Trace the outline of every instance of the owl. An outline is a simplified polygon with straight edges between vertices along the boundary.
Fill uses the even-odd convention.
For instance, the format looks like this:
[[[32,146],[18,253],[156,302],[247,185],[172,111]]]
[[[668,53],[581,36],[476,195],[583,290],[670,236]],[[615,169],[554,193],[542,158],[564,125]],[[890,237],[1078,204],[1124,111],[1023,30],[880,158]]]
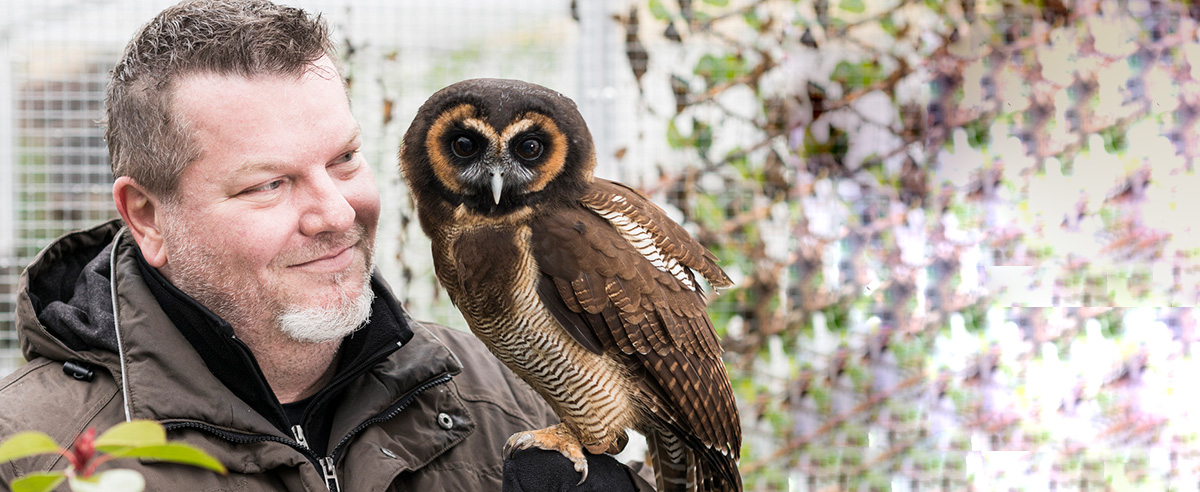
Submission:
[[[433,94],[421,107],[404,137],[400,154],[402,172],[414,199],[421,227],[431,240],[436,276],[477,337],[511,370],[535,389],[553,408],[562,422],[548,428],[519,433],[509,439],[504,452],[533,447],[557,451],[572,460],[585,482],[588,469],[584,453],[618,453],[624,448],[631,429],[646,436],[658,491],[715,491],[742,490],[737,464],[741,440],[740,419],[716,334],[705,310],[704,288],[697,274],[715,288],[733,285],[713,255],[641,193],[625,185],[593,176],[596,157],[590,132],[572,100],[546,87],[515,80],[476,79],[453,84]]]

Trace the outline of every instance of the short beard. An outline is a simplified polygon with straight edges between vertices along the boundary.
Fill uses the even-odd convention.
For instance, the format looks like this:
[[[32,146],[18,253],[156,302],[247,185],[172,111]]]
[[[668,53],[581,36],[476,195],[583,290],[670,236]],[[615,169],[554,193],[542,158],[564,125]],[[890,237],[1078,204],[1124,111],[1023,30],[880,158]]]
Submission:
[[[288,339],[296,342],[318,344],[342,339],[365,325],[369,319],[375,295],[371,286],[371,278],[374,267],[372,243],[367,239],[364,251],[367,263],[357,296],[353,296],[347,292],[349,285],[339,290],[337,301],[331,305],[305,308],[286,305],[288,300],[251,297],[263,294],[259,287],[218,273],[226,266],[221,264],[216,253],[197,246],[195,242],[188,240],[195,235],[188,223],[177,218],[178,210],[169,210],[164,237],[178,257],[187,259],[171,265],[173,284],[235,328],[235,333],[239,328],[259,324],[264,311],[277,310],[270,321]],[[360,224],[355,234],[365,240],[366,230]]]
[[[363,286],[358,296],[351,300],[345,292],[340,293],[340,298],[333,306],[304,308],[288,307],[276,318],[280,331],[290,339],[301,343],[318,344],[339,340],[355,332],[369,322],[375,295],[370,285],[371,270],[368,269]]]

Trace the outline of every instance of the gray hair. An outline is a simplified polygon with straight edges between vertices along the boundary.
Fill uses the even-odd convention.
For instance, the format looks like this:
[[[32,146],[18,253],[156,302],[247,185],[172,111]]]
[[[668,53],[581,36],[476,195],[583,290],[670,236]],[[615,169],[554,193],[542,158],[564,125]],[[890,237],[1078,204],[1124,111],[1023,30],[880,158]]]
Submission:
[[[324,55],[338,63],[326,23],[319,16],[311,17],[301,9],[277,5],[265,0],[189,0],[165,9],[136,33],[113,70],[106,100],[105,134],[114,177],[128,176],[154,194],[166,200],[172,200],[180,176],[189,163],[199,157],[201,150],[190,136],[186,122],[172,111],[173,85],[183,76],[203,73],[249,77],[264,74],[300,76]]]

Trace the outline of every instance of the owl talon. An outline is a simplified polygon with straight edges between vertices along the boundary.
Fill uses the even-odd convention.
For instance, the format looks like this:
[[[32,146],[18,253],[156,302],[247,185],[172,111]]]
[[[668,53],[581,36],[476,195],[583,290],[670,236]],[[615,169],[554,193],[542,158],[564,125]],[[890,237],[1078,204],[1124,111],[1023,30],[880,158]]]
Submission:
[[[505,444],[503,453],[506,459],[510,458],[516,451],[534,447],[545,450],[558,452],[571,461],[574,469],[582,475],[577,485],[582,484],[588,477],[588,464],[583,451],[583,447],[573,435],[560,424],[543,429],[517,433],[511,436]]]
[[[532,445],[533,435],[529,432],[520,432],[522,433],[513,434],[507,441],[504,447],[503,453],[504,459],[510,459],[516,451],[526,449]]]

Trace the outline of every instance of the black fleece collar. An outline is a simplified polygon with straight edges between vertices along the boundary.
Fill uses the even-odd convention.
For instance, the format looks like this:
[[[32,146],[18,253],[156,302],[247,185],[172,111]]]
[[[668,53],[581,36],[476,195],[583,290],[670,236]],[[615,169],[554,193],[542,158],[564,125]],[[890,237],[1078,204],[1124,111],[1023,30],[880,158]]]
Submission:
[[[172,284],[155,268],[148,265],[138,249],[137,261],[145,282],[163,310],[198,353],[214,376],[240,398],[267,418],[286,435],[292,435],[289,420],[282,406],[271,390],[258,364],[248,347],[234,336],[233,328],[224,320]],[[330,384],[312,397],[310,405],[304,412],[304,426],[311,448],[318,453],[324,453],[333,402],[344,387],[411,339],[413,335],[403,311],[389,291],[376,276],[372,276],[371,287],[375,293],[370,320],[365,326],[343,339],[338,366]]]

